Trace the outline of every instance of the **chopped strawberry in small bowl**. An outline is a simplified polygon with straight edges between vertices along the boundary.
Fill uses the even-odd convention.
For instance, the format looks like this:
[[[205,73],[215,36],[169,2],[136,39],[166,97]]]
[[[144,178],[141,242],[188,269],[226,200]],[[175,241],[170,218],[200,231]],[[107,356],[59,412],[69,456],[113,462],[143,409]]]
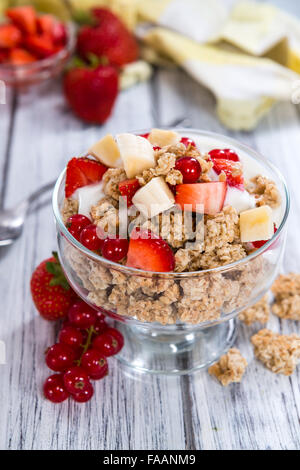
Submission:
[[[74,29],[72,24],[65,24],[53,15],[40,13],[35,10],[33,6],[21,6],[17,7],[9,8],[4,12],[4,17],[0,23],[0,80],[3,80],[6,85],[15,86],[32,85],[53,77],[59,74],[62,70],[66,62],[69,58],[74,48],[75,38]]]

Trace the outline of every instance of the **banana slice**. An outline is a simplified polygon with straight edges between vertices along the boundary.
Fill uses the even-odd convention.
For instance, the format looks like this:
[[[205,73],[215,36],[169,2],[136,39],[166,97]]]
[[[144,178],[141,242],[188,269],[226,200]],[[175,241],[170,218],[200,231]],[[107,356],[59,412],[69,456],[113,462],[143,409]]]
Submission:
[[[142,137],[131,134],[125,133],[123,134],[119,134],[116,138],[120,153],[124,166],[125,171],[128,178],[132,178],[139,174],[144,170],[148,169],[155,166],[154,150],[152,146],[148,140]]]
[[[148,183],[136,192],[132,200],[134,204],[142,214],[149,218],[155,217],[156,215],[169,209],[174,205],[175,201],[174,196],[162,176],[154,178]]]
[[[272,217],[272,209],[267,205],[244,211],[240,213],[240,222],[241,242],[250,242],[268,240],[273,236],[274,232],[274,227]]]
[[[176,132],[168,130],[154,129],[153,128],[148,137],[149,142],[154,146],[157,146],[162,147],[170,145],[174,145],[180,142],[180,137]]]
[[[88,154],[93,156],[102,163],[108,167],[117,168],[122,166],[122,162],[120,152],[118,146],[115,141],[112,135],[108,134],[97,142],[88,150]]]

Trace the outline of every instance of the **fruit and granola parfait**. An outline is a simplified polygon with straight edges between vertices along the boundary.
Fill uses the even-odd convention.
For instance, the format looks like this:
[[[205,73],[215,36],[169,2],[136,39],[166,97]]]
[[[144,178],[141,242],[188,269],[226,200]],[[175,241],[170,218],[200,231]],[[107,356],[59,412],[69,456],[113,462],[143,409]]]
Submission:
[[[107,135],[90,147],[85,156],[71,159],[67,166],[65,184],[65,198],[61,212],[63,221],[70,233],[79,243],[68,244],[63,255],[86,291],[88,300],[98,307],[144,321],[170,324],[178,322],[197,323],[219,320],[220,316],[245,306],[245,300],[269,273],[269,261],[261,256],[250,256],[249,262],[234,265],[227,271],[213,270],[244,259],[264,246],[274,235],[282,220],[281,196],[276,184],[266,175],[264,167],[245,153],[223,147],[211,137],[187,137],[171,130],[152,129],[149,133],[141,135],[125,133],[115,136]],[[274,249],[275,241],[267,249]]]

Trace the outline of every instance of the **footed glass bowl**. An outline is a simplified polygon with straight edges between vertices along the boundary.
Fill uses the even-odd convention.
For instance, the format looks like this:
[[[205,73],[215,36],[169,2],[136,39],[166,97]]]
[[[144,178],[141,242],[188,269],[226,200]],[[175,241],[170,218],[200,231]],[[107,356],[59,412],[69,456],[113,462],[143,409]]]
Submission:
[[[130,268],[110,261],[90,251],[80,244],[69,232],[65,226],[61,217],[61,210],[64,199],[65,170],[58,178],[53,195],[53,207],[56,220],[59,258],[65,273],[72,287],[82,299],[116,321],[125,338],[125,346],[117,357],[123,363],[140,371],[165,374],[185,374],[207,366],[214,362],[231,347],[235,339],[235,318],[240,312],[256,303],[267,291],[278,274],[284,250],[286,235],[286,226],[289,210],[289,197],[285,182],[279,172],[265,159],[251,149],[227,137],[211,133],[187,129],[175,129],[183,136],[187,136],[195,140],[201,151],[203,146],[223,148],[232,148],[248,160],[247,167],[253,160],[254,174],[259,164],[264,175],[270,177],[276,184],[280,192],[282,200],[277,232],[265,245],[242,260],[220,267],[196,272],[174,273],[157,273]]]

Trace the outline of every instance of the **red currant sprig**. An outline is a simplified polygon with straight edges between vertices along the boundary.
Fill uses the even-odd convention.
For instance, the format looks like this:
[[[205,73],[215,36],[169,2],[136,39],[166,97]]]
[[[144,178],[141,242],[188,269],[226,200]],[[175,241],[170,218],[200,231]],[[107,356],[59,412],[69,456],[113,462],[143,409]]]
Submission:
[[[100,380],[108,374],[108,368],[107,357],[118,353],[122,348],[124,344],[124,340],[122,334],[114,328],[109,328],[102,313],[97,312],[82,301],[76,301],[69,310],[68,319],[63,323],[62,328],[59,334],[59,342],[48,349],[46,353],[46,362],[49,368],[56,372],[60,372],[49,377],[44,384],[44,393],[45,397],[54,403],[59,403],[71,396],[75,402],[84,403],[91,399],[94,393],[94,389],[91,380]]]

